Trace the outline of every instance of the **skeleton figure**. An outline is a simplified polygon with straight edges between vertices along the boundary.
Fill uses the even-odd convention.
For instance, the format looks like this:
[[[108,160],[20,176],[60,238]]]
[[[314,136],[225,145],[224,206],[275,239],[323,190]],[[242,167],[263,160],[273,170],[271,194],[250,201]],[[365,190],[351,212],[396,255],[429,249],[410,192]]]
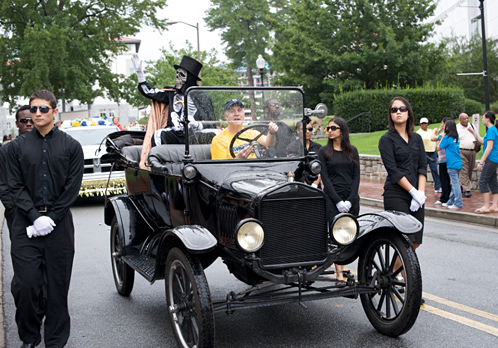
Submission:
[[[189,94],[188,102],[185,104],[184,97],[185,92],[189,87],[197,85],[197,81],[201,80],[198,76],[202,67],[201,63],[191,57],[183,56],[181,63],[174,66],[176,73],[174,88],[157,89],[150,86],[145,79],[142,69],[142,62],[137,54],[132,54],[132,60],[137,74],[139,91],[145,96],[158,102],[166,104],[168,107],[167,111],[168,117],[165,128],[153,130],[154,134],[145,134],[152,138],[152,146],[163,144],[185,143],[185,132],[183,123],[185,112],[185,108],[188,108],[189,129],[195,132],[203,129],[202,123],[197,121],[215,120],[214,113],[214,109],[210,98],[200,98],[194,95],[206,93],[196,91]]]

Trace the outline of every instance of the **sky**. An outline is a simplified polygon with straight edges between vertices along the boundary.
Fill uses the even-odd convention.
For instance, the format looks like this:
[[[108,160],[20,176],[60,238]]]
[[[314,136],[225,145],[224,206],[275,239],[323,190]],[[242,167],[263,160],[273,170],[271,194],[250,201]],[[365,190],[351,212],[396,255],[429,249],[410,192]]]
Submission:
[[[223,62],[227,62],[227,58],[223,53],[224,50],[221,42],[221,38],[218,31],[212,32],[209,31],[204,20],[206,9],[207,11],[212,3],[208,0],[167,0],[167,7],[157,12],[158,17],[170,21],[182,21],[195,26],[199,23],[200,51],[208,51],[215,47],[218,53],[217,58]],[[196,50],[197,46],[197,32],[196,28],[180,23],[172,25],[169,25],[166,30],[161,34],[149,27],[145,27],[134,37],[141,40],[139,52],[140,57],[144,62],[148,60],[157,60],[161,55],[160,48],[169,48],[169,42],[172,42],[174,49],[186,48],[186,41],[187,39]]]

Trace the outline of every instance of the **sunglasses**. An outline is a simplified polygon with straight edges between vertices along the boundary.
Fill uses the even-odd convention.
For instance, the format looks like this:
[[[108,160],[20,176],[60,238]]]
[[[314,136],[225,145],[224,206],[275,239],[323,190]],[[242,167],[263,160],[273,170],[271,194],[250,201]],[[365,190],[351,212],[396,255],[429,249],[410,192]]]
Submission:
[[[334,131],[340,129],[340,127],[336,126],[328,126],[326,127],[327,131],[333,130]]]
[[[269,106],[273,107],[280,106],[280,104],[278,103],[270,103]]]
[[[34,120],[33,122],[32,118],[22,118],[17,121],[23,124],[27,124],[28,122],[32,124],[34,124]]]
[[[306,128],[307,131],[312,132],[313,130],[313,128]]]
[[[400,112],[406,112],[408,110],[406,106],[402,106],[400,107],[391,107],[390,109],[390,113],[397,113],[399,109]]]
[[[52,108],[51,108],[47,106],[42,106],[36,107],[38,106],[33,106],[29,108],[30,112],[30,113],[35,114],[37,111],[38,110],[42,113],[44,114],[49,112]]]

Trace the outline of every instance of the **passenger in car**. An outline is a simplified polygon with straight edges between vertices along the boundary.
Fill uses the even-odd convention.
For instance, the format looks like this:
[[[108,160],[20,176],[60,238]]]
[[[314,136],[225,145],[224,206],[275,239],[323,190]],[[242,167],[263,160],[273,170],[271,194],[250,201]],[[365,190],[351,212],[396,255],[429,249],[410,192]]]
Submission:
[[[242,101],[236,99],[232,99],[226,102],[224,112],[225,117],[228,122],[228,126],[219,134],[213,138],[211,146],[211,155],[212,159],[232,159],[230,152],[230,144],[236,133],[243,129],[243,123],[245,118]],[[236,139],[233,150],[237,159],[252,158],[256,157],[253,146],[248,143],[238,139]],[[267,147],[274,146],[276,139],[276,135],[275,135],[279,128],[273,121],[268,124],[268,135],[262,135],[257,141],[261,144]],[[259,131],[252,129],[250,129],[245,132],[243,137],[253,139],[260,135]]]
[[[275,122],[279,128],[276,134],[277,139],[274,147],[276,152],[276,157],[285,157],[287,154],[286,148],[293,139],[293,132],[290,126],[281,120],[280,121],[281,111],[280,102],[276,99],[269,99],[265,101],[264,106],[265,120],[268,121]]]

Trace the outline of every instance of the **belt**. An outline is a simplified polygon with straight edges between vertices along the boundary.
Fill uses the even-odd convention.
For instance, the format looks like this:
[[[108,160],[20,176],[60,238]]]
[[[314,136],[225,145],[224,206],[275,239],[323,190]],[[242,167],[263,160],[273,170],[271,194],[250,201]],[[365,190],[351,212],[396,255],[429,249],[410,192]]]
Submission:
[[[41,213],[45,213],[49,211],[50,209],[50,207],[46,206],[40,206],[35,208]]]
[[[460,150],[470,151],[474,151],[474,149],[470,149],[460,148]]]

